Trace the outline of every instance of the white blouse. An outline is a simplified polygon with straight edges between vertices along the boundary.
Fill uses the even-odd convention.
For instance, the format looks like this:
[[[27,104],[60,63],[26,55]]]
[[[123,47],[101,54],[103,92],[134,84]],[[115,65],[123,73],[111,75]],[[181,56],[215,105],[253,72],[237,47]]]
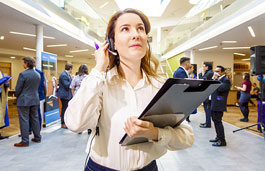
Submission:
[[[69,103],[65,115],[65,122],[68,128],[75,132],[80,132],[89,129],[95,129],[97,125],[99,128],[99,136],[95,136],[89,157],[97,163],[106,167],[118,170],[135,170],[140,169],[147,165],[153,160],[157,159],[163,155],[169,150],[178,150],[192,146],[194,139],[193,131],[190,125],[188,125],[186,121],[184,122],[176,128],[168,127],[162,128],[158,128],[158,141],[153,143],[153,141],[127,146],[121,146],[119,142],[125,133],[124,129],[125,121],[132,116],[139,116],[164,83],[152,77],[150,79],[153,85],[149,83],[144,72],[143,73],[143,79],[141,79],[133,89],[126,80],[119,81],[118,77],[117,68],[115,67],[107,72],[100,72],[93,68],[89,75],[82,81],[80,89]],[[88,152],[91,139],[94,136],[90,136],[87,146],[87,152]]]

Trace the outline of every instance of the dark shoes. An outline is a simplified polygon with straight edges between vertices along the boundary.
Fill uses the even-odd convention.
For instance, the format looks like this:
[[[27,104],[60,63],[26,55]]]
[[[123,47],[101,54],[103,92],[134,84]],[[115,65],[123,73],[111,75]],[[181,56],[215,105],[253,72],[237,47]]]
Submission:
[[[201,128],[210,128],[212,127],[205,124],[201,124],[200,127]]]
[[[0,133],[0,140],[7,139],[9,137],[7,136],[2,136]]]
[[[209,140],[209,142],[213,142],[213,143],[218,141],[220,139],[216,138],[214,139]]]
[[[15,143],[14,146],[17,147],[28,147],[29,145],[22,142],[18,142],[20,143]]]
[[[88,129],[88,134],[91,134],[92,130],[90,129]]]
[[[42,142],[40,141],[42,140],[38,140],[34,138],[32,138],[31,141],[38,143]]]
[[[65,124],[61,124],[61,128],[67,129],[67,126]]]
[[[248,118],[243,118],[239,120],[242,122],[248,122],[249,121]]]
[[[224,141],[218,140],[218,141],[212,144],[212,146],[213,146],[217,147],[226,146],[226,142]]]

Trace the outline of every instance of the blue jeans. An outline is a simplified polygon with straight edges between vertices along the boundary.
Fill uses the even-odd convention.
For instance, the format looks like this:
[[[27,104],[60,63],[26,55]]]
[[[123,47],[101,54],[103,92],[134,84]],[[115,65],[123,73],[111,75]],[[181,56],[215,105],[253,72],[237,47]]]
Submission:
[[[249,112],[248,103],[250,99],[251,96],[250,93],[241,92],[240,97],[239,103],[240,109],[244,117],[244,119],[248,119]]]
[[[206,116],[206,123],[205,121],[206,126],[212,127],[211,126],[211,108],[210,110],[211,105],[211,101],[209,100],[207,100],[203,102],[203,105]]]
[[[118,170],[111,169],[98,164],[92,160],[90,159],[89,158],[86,168],[85,167],[84,171],[116,171]],[[152,162],[143,168],[136,171],[158,171],[157,165],[155,160],[152,161]]]

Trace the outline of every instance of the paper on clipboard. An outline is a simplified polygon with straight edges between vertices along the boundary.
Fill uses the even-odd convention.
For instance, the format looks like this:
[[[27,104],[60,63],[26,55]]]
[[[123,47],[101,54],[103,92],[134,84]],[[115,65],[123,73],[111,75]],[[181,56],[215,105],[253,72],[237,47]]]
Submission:
[[[193,80],[189,79],[183,79],[169,78],[161,88],[155,96],[147,106],[139,117],[139,119],[152,122],[155,127],[163,128],[166,126],[176,127],[187,117],[206,99],[220,86],[220,82],[218,81]],[[130,145],[139,143],[148,142],[148,138],[140,137],[131,138],[126,133],[120,141],[121,146]]]

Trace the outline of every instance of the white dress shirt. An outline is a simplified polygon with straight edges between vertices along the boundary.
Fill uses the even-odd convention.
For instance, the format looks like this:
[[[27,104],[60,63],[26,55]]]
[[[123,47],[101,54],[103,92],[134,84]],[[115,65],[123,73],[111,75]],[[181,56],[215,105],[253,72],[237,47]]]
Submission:
[[[118,170],[136,170],[142,168],[147,165],[153,160],[157,159],[167,152],[167,149],[172,150],[178,150],[192,146],[194,139],[193,131],[186,121],[176,128],[168,127],[162,128],[158,128],[158,142],[152,142],[154,141],[127,146],[121,146],[119,142],[125,133],[124,129],[125,121],[132,116],[139,116],[164,83],[164,81],[158,81],[157,79],[150,77],[150,79],[153,85],[149,83],[144,72],[143,73],[143,77],[133,89],[125,79],[119,80],[116,66],[106,73],[93,69],[87,77],[82,81],[80,89],[69,103],[65,115],[65,122],[68,128],[75,132],[80,132],[89,129],[95,129],[97,125],[99,128],[99,136],[95,136],[92,145],[91,151],[89,157],[95,162],[106,167]],[[87,146],[87,153],[89,149],[90,142],[93,136],[90,136]]]

